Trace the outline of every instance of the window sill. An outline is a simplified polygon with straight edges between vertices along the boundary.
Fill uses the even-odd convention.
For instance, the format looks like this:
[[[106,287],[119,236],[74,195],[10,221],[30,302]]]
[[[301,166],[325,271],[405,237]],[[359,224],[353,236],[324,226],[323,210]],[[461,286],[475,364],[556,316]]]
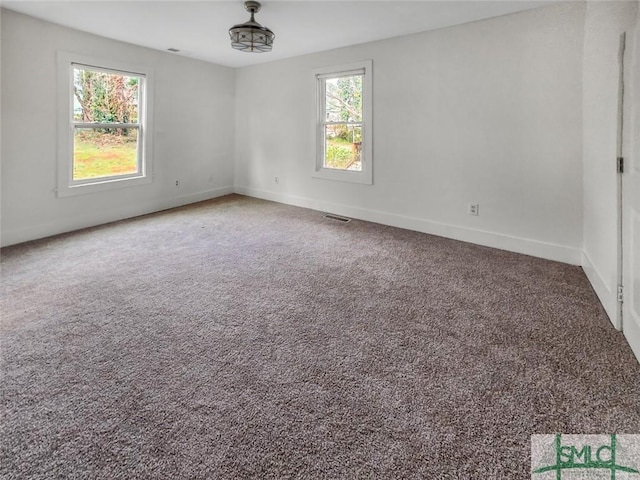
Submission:
[[[105,191],[141,185],[152,183],[152,178],[148,176],[141,176],[135,177],[109,179],[104,179],[91,183],[80,184],[59,188],[55,191],[58,198],[74,196]]]
[[[351,171],[325,168],[315,169],[312,175],[315,178],[361,184],[368,185],[373,185],[371,170],[359,171]]]

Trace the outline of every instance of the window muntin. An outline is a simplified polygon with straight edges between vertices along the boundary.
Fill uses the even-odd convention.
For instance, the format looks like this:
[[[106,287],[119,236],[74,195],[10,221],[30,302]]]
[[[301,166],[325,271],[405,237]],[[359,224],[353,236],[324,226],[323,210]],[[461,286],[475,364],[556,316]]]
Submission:
[[[108,179],[137,177],[144,174],[143,144],[144,140],[143,126],[140,111],[144,111],[143,99],[144,95],[145,75],[104,69],[75,63],[71,65],[73,75],[72,96],[73,100],[72,119],[73,153],[72,157],[71,184],[83,184]]]
[[[349,65],[318,70],[315,73],[317,89],[317,121],[316,125],[317,151],[314,175],[315,177],[372,184],[371,119],[371,60]]]

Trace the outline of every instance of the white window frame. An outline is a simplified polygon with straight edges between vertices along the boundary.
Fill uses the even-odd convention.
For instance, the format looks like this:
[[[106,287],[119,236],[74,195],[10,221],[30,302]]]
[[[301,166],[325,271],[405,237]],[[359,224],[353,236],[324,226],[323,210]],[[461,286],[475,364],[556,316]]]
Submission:
[[[372,106],[372,59],[349,64],[327,67],[314,70],[314,78],[316,94],[316,113],[315,124],[316,148],[316,157],[314,162],[313,177],[325,179],[372,185],[373,181],[373,149]],[[361,159],[362,171],[356,171],[336,169],[324,167],[325,153],[325,141],[326,107],[325,90],[326,80],[356,74],[363,74],[362,110],[362,140]]]
[[[120,62],[58,51],[58,131],[57,186],[56,193],[58,197],[65,197],[151,183],[152,178],[153,86],[153,71],[146,66],[125,64]],[[73,117],[74,107],[74,67],[82,67],[97,71],[135,76],[141,79],[139,89],[138,124],[101,124],[76,122]],[[138,151],[137,155],[138,171],[134,174],[128,174],[79,180],[73,180],[74,132],[76,128],[96,128],[100,126],[115,128],[136,128],[138,132],[137,145]]]

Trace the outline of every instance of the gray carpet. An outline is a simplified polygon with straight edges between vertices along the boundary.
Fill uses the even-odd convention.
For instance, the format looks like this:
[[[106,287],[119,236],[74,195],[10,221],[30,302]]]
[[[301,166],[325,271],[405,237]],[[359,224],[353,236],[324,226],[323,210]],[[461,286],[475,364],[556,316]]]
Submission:
[[[612,329],[581,268],[356,220],[343,224],[312,211],[234,195],[213,201],[8,248],[2,250],[2,408],[0,478],[136,479],[339,478],[529,479],[531,433],[640,433],[640,367],[620,333]]]

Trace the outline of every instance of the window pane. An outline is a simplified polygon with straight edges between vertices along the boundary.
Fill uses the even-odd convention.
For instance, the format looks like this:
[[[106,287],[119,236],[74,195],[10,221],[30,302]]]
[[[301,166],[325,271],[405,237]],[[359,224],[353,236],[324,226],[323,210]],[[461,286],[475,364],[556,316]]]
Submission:
[[[354,75],[345,77],[335,78],[325,80],[325,91],[326,97],[325,109],[327,122],[362,122],[362,75]]]
[[[83,180],[92,178],[118,176],[138,173],[137,150],[138,128],[118,129],[89,129],[75,129],[74,134],[73,180]]]
[[[138,123],[138,100],[140,77],[101,72],[79,67],[74,67],[74,105],[73,120],[77,122],[124,123]]]
[[[324,167],[328,168],[355,171],[362,171],[362,125],[333,124],[325,126],[325,152]]]

